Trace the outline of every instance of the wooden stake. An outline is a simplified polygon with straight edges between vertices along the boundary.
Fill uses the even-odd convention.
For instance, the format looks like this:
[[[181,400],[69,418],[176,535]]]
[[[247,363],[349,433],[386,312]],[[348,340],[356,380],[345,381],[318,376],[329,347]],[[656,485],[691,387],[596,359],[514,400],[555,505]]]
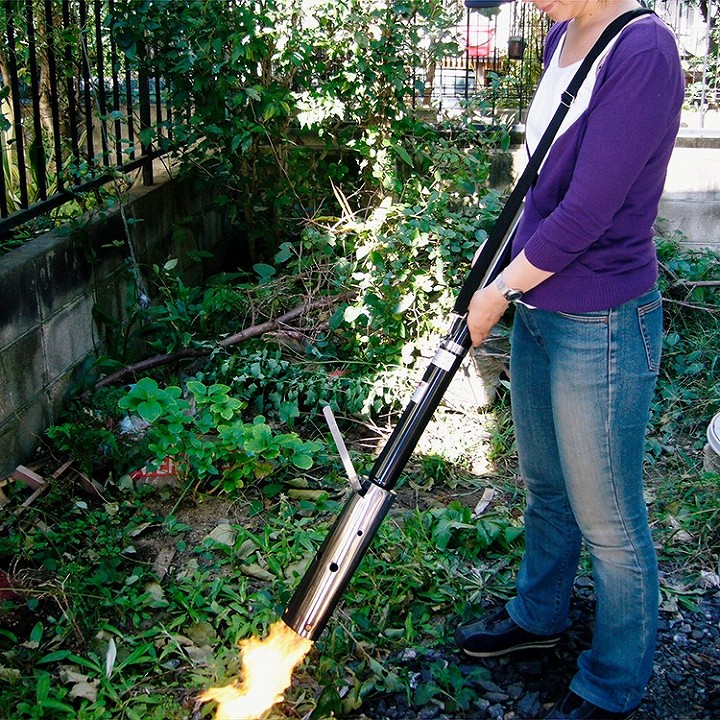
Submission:
[[[22,465],[18,465],[15,470],[11,475],[13,479],[18,480],[35,490],[45,486],[45,480],[37,473]]]

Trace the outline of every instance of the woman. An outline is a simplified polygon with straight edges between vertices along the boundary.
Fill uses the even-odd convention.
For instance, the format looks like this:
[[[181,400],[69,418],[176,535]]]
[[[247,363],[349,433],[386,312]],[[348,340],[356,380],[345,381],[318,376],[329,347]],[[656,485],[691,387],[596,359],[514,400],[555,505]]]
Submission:
[[[626,26],[597,61],[581,89],[526,200],[524,213],[513,243],[513,259],[496,282],[474,294],[467,319],[474,346],[482,342],[513,300],[517,302],[512,340],[511,371],[512,408],[521,472],[528,492],[525,519],[526,552],[516,581],[516,596],[495,617],[458,628],[455,638],[465,654],[475,657],[495,656],[525,648],[552,647],[567,627],[569,604],[583,540],[592,558],[596,598],[595,628],[592,647],[581,655],[568,694],[557,703],[548,718],[627,718],[637,709],[651,673],[657,623],[659,594],[656,562],[643,495],[642,466],[645,433],[661,353],[662,303],[655,285],[658,272],[652,230],[677,129],[683,97],[683,80],[675,38],[655,15],[643,15]],[[578,65],[611,20],[639,6],[632,0],[532,0],[556,22],[547,37],[544,72],[527,119],[526,138],[532,152]]]

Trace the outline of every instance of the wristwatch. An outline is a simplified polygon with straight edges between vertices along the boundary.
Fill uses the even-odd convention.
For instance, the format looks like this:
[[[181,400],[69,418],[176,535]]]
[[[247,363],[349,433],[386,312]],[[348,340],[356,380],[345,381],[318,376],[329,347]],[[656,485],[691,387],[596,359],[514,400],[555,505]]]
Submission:
[[[497,288],[505,299],[510,303],[518,301],[522,299],[523,295],[522,291],[510,288],[507,286],[501,272],[497,277],[494,283],[496,288]]]

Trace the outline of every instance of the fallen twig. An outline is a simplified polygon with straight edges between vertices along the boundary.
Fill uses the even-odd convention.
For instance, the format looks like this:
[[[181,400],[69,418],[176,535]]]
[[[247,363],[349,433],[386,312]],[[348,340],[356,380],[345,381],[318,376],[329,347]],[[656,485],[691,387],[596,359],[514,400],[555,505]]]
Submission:
[[[663,297],[663,303],[668,304],[672,304],[677,305],[683,307],[714,313],[718,312],[718,307],[710,305],[703,305],[670,298]]]
[[[700,280],[694,281],[682,279],[677,279],[675,285],[680,285],[688,287],[720,287],[720,280]]]
[[[271,320],[247,328],[218,342],[213,347],[205,348],[185,348],[174,353],[160,354],[129,365],[103,378],[96,383],[96,389],[117,383],[137,374],[153,368],[186,359],[204,357],[209,355],[218,347],[225,348],[265,334],[276,329],[313,310],[344,301],[351,297],[353,293],[347,293],[339,296],[326,296],[303,304]]]

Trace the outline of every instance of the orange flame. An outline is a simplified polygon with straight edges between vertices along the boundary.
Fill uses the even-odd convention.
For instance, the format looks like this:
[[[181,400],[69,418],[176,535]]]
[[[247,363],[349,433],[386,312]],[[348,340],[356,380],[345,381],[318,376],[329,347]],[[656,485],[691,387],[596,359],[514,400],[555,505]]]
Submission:
[[[299,635],[282,621],[278,621],[271,626],[268,636],[264,639],[252,637],[240,642],[242,654],[242,683],[222,687],[210,688],[201,695],[201,701],[206,702],[214,700],[218,702],[216,720],[257,720],[274,704],[282,700],[286,689],[290,686],[294,669],[303,659],[312,647],[312,641]]]

